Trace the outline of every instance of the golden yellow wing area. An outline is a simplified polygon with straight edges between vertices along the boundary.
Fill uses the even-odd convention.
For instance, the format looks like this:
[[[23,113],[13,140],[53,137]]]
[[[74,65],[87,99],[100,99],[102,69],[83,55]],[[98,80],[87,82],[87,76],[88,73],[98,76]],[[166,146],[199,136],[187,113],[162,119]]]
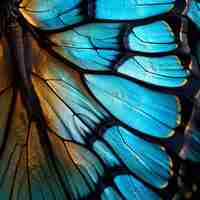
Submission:
[[[59,133],[53,132],[63,130],[59,126],[59,120],[54,120],[55,124],[51,127],[47,119],[53,110],[46,110],[45,107],[53,107],[41,98],[41,106],[47,115],[41,116],[39,120],[31,117],[35,115],[28,115],[21,93],[21,89],[16,86],[13,82],[16,77],[10,76],[9,67],[14,71],[11,65],[5,59],[6,50],[5,46],[1,42],[0,55],[1,70],[0,77],[0,155],[0,197],[5,200],[10,199],[18,199],[22,200],[33,199],[46,199],[50,200],[57,199],[68,199],[72,196],[79,198],[85,197],[95,190],[99,177],[103,174],[104,170],[102,165],[96,156],[79,143]],[[40,48],[33,44],[33,79],[35,90],[38,95],[41,93],[49,98],[57,98],[54,93],[50,94],[51,89],[47,90],[48,86],[46,80],[38,76],[42,70],[42,74],[47,75],[45,64],[42,60],[46,60],[44,51],[44,57],[42,56]],[[38,91],[42,89],[40,84],[44,84],[44,91]],[[35,110],[36,114],[40,109],[38,105],[38,111]],[[52,94],[56,97],[51,97]],[[39,63],[43,65],[36,65]],[[74,81],[77,81],[75,77]]]

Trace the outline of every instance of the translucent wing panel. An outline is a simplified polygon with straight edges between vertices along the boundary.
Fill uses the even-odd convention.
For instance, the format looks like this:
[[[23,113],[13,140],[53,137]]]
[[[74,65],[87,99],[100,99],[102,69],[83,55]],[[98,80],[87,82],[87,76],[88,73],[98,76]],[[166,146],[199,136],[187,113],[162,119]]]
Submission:
[[[1,181],[0,196],[5,199],[18,199],[22,200],[33,199],[50,200],[56,198],[60,200],[67,198],[77,200],[86,198],[95,192],[101,182],[105,187],[101,197],[106,198],[110,189],[106,181],[104,181],[105,170],[103,166],[106,166],[107,172],[112,168],[110,172],[109,180],[114,182],[114,188],[117,187],[117,191],[111,189],[111,195],[117,198],[121,196],[128,200],[136,196],[139,198],[143,197],[142,191],[145,191],[145,197],[156,199],[159,197],[145,185],[141,179],[158,188],[162,187],[166,185],[171,174],[171,160],[164,150],[161,146],[146,141],[134,135],[134,132],[128,132],[125,128],[115,126],[108,129],[102,129],[98,136],[94,137],[93,146],[89,146],[89,142],[87,148],[79,144],[75,143],[76,139],[68,141],[56,135],[62,136],[67,131],[59,129],[56,131],[63,131],[63,133],[56,133],[49,131],[48,127],[43,130],[42,126],[46,124],[37,124],[29,119],[23,106],[19,93],[15,101],[15,106],[12,115],[9,131],[6,140],[10,144],[6,146],[2,155],[0,174]],[[127,172],[128,175],[115,175],[115,169],[121,169],[121,173]],[[36,91],[40,96],[37,84],[41,84],[38,81],[34,82]],[[58,113],[62,117],[62,112],[65,113],[64,106],[63,110]],[[69,129],[67,119],[63,121]],[[46,96],[50,99],[50,93],[48,97],[48,90],[46,90]],[[48,116],[46,110],[45,113],[45,120]],[[113,159],[116,165],[111,165]],[[127,190],[127,184],[132,186]],[[44,103],[40,98],[42,107]],[[56,122],[56,118],[51,120]],[[97,143],[101,143],[98,148]],[[90,138],[90,135],[85,138]],[[6,173],[6,178],[3,177]],[[13,188],[13,193],[10,192]]]
[[[123,26],[119,24],[103,24],[105,23],[95,24],[88,24],[90,25],[81,26],[70,31],[54,34],[49,38],[56,44],[53,47],[54,50],[68,60],[85,69],[102,70],[107,70],[112,67],[112,63],[116,60],[119,55],[119,51],[120,41],[119,39],[121,30]]]
[[[56,1],[56,0],[51,1],[45,0],[23,0],[20,6],[20,11],[28,21],[30,23],[35,26],[45,30],[50,30],[57,29],[76,24],[85,20],[92,18],[102,19],[109,20],[136,20],[150,17],[166,13],[174,8],[175,0],[142,0],[138,1],[134,0],[120,0],[116,1],[112,0],[111,1],[101,0],[90,1],[76,0],[60,0]]]
[[[191,65],[192,61],[188,62],[183,62],[183,58],[176,56],[175,53],[168,53],[170,51],[174,51],[179,47],[183,47],[182,52],[187,44],[182,44],[179,40],[179,36],[182,37],[182,32],[174,34],[168,23],[163,21],[158,21],[147,25],[130,26],[118,23],[93,23],[77,27],[72,30],[50,35],[49,39],[54,43],[53,50],[65,59],[71,62],[75,68],[79,69],[98,71],[111,71],[115,73],[121,73],[138,80],[151,84],[164,87],[172,87],[170,88],[182,87],[187,83],[190,75],[188,65]],[[151,55],[157,53],[164,55],[156,57]],[[145,52],[144,56],[140,55]]]
[[[51,136],[51,140],[52,146],[54,150],[55,156],[58,159],[57,168],[61,173],[61,175],[66,186],[65,187],[69,195],[69,199],[83,199],[88,197],[91,193],[95,192],[97,186],[101,180],[104,175],[104,169],[99,159],[89,150],[83,146],[68,141],[62,142],[59,138],[55,136]]]
[[[61,62],[51,56],[44,51],[40,51],[38,55],[37,59],[41,59],[40,60],[39,64],[34,67],[34,72],[37,76],[33,76],[33,83],[37,93],[40,99],[42,108],[43,109],[48,122],[48,126],[56,132],[61,137],[65,139],[72,140],[81,143],[85,143],[88,137],[92,135],[97,126],[104,121],[109,119],[109,115],[93,100],[85,88],[82,82],[80,74],[69,68]]]
[[[169,138],[174,134],[181,121],[181,111],[179,98],[174,95],[162,93],[162,87],[174,88],[181,87],[187,82],[189,75],[187,68],[192,62],[185,62],[177,53],[188,54],[187,42],[183,42],[184,29],[181,22],[174,29],[167,13],[171,11],[175,4],[175,0],[129,0],[113,1],[99,0],[93,1],[65,0],[23,0],[20,6],[20,10],[26,20],[34,26],[43,30],[54,30],[54,33],[35,31],[43,34],[43,41],[48,49],[49,53],[38,47],[37,43],[32,44],[33,55],[32,72],[32,81],[34,90],[38,97],[38,108],[33,115],[27,115],[26,103],[18,90],[9,89],[10,82],[3,78],[8,67],[4,63],[5,52],[0,48],[0,63],[3,67],[0,76],[0,105],[6,114],[0,114],[0,151],[0,166],[0,198],[25,200],[29,199],[50,200],[56,199],[60,200],[67,199],[80,200],[84,199],[121,200],[155,200],[160,199],[155,191],[166,186],[172,175],[172,160],[160,143],[156,145],[156,140]],[[199,152],[196,146],[199,142],[199,138],[195,131],[190,142],[195,143],[188,156],[191,160]],[[166,18],[159,17],[154,22],[154,16],[162,15]]]
[[[94,149],[107,165],[113,167],[120,166],[121,162],[135,175],[151,185],[155,187],[161,188],[167,185],[168,180],[172,174],[171,170],[172,166],[172,162],[168,155],[162,147],[158,145],[150,143],[134,135],[134,132],[132,133],[121,127],[114,126],[105,131],[103,135],[103,139],[106,143],[100,143],[97,141],[94,145]],[[115,152],[112,154],[110,149],[109,148]]]
[[[179,58],[175,56],[165,56],[161,57],[153,58],[141,56],[134,56],[136,57],[131,57],[125,60],[122,64],[118,66],[117,71],[123,74],[125,74],[136,79],[149,83],[160,86],[171,87],[180,87],[186,84],[187,82],[187,77],[189,76],[189,72],[181,63]]]
[[[4,137],[4,142],[5,146],[1,152],[0,169],[0,178],[1,182],[0,193],[0,198],[5,200],[9,199],[16,200],[25,200],[29,199],[50,200],[57,199],[61,200],[66,198],[73,199],[78,199],[85,198],[95,190],[100,177],[103,176],[104,170],[102,165],[98,158],[91,152],[81,145],[66,141],[61,140],[58,136],[51,132],[45,127],[44,121],[38,125],[29,118],[23,105],[20,93],[17,93],[14,107],[11,111],[12,116],[6,129],[6,137]]]
[[[24,173],[26,167],[22,168],[22,163],[24,159],[25,153],[21,154],[23,145],[25,144],[28,130],[27,123],[27,117],[24,109],[21,105],[19,101],[16,104],[15,109],[10,111],[12,115],[12,118],[6,123],[9,123],[9,132],[6,132],[6,127],[3,131],[5,132],[6,136],[3,141],[4,141],[4,146],[6,142],[7,143],[8,143],[1,153],[1,161],[0,166],[1,164],[0,173],[1,184],[0,191],[0,197],[3,199],[7,199],[11,198],[11,191],[14,190],[14,197],[16,194],[16,192],[19,188],[19,184],[24,191],[23,197],[21,194],[21,199],[25,199],[25,197],[29,197],[28,191],[28,187],[23,187],[27,184],[27,180],[24,179],[23,185],[22,187],[22,181],[19,176]],[[21,171],[17,171],[17,166],[21,165]],[[13,190],[13,184],[17,184],[15,186]],[[17,199],[16,197],[13,199]]]
[[[84,17],[82,13],[81,14],[81,10],[80,3],[81,5],[81,0],[55,0],[51,1],[45,0],[23,0],[21,4],[20,5],[20,9],[25,18],[33,25],[38,27],[42,29],[57,29],[74,24],[78,23],[82,21]]]
[[[95,109],[95,105],[85,96],[78,91],[77,88],[74,88],[70,85],[61,81],[50,81],[46,82],[34,78],[34,84],[38,93],[41,103],[42,109],[43,109],[47,119],[48,125],[51,129],[55,131],[58,135],[64,139],[72,140],[80,143],[84,143],[93,135],[93,131],[96,127],[99,124],[106,118],[101,110],[98,109],[98,105]]]
[[[165,94],[153,91],[140,86],[132,82],[122,78],[116,76],[108,75],[86,75],[86,82],[91,91],[95,96],[113,115],[126,124],[131,127],[141,131],[149,135],[163,138],[171,136],[174,132],[173,129],[177,127],[180,123],[180,106],[178,101],[175,96]]]
[[[107,187],[103,192],[101,196],[101,199],[104,200],[108,200],[106,199],[113,200],[127,200],[134,199],[138,200],[141,199],[148,200],[150,199],[155,200],[159,200],[160,198],[154,192],[147,188],[144,184],[140,182],[132,176],[130,175],[118,175],[117,177],[116,175],[114,182],[118,190],[115,190],[115,189],[111,187]]]
[[[177,45],[175,39],[176,39],[174,34],[167,22],[161,21],[157,21],[146,25],[134,27],[131,31],[127,39],[128,39],[129,48],[132,50],[142,52],[148,52],[153,53],[160,52],[164,52],[173,50],[177,48]]]
[[[161,14],[165,13],[171,10],[174,6],[175,1],[173,0],[138,0],[117,0],[119,1],[113,0],[108,1],[106,0],[96,0],[95,5],[95,16],[100,19],[121,20],[132,20],[141,19]]]
[[[149,189],[146,188],[143,184],[133,177],[129,175],[123,175],[121,176],[117,176],[114,180],[120,191],[125,198],[127,200],[134,198],[132,199],[142,199],[147,200],[151,199],[154,200],[158,200],[159,198],[156,194]]]

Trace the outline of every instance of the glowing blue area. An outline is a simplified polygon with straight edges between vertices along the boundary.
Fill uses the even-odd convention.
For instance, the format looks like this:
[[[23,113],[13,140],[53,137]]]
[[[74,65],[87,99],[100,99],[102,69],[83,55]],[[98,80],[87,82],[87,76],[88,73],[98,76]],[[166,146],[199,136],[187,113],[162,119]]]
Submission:
[[[105,133],[103,137],[107,144],[109,144],[111,148],[119,158],[121,162],[123,162],[131,172],[150,184],[155,187],[160,188],[166,185],[168,180],[170,176],[171,161],[165,150],[163,150],[161,146],[148,142],[136,136],[132,133],[121,127],[116,126],[108,129]],[[112,160],[107,162],[107,166],[112,165]],[[103,155],[103,151],[98,151],[101,158]]]
[[[89,88],[94,95],[112,114],[127,125],[142,132],[152,136],[163,138],[173,135],[173,129],[179,125],[180,121],[180,106],[175,96],[162,93],[150,90],[126,79],[111,75],[94,75],[86,75],[86,82]]]
[[[83,16],[80,12],[80,8],[79,5],[81,1],[82,0],[50,0],[52,1],[44,0],[24,0],[20,5],[21,9],[20,9],[22,13],[29,22],[38,27],[46,30],[57,29],[65,27],[82,21],[84,17]]]
[[[178,57],[174,56],[152,57],[134,56],[136,57],[131,57],[124,61],[118,68],[118,72],[122,73],[139,80],[152,84],[159,86],[170,87],[174,88],[175,87],[181,87],[187,83],[187,79],[189,75],[189,72],[182,66],[180,61]]]
[[[78,27],[73,30],[52,35],[51,40],[58,45],[54,47],[54,50],[60,54],[65,58],[77,65],[81,68],[95,70],[107,70],[112,68],[112,62],[116,60],[116,59],[119,54],[119,48],[120,42],[118,38],[122,25],[118,24],[109,24],[101,23],[99,24],[93,23],[88,25]]]
[[[96,17],[100,19],[121,20],[134,20],[141,19],[161,14],[165,13],[171,10],[174,6],[175,1],[173,0],[108,0],[97,0],[95,5],[96,11],[95,9]]]
[[[166,22],[162,21],[158,21],[153,23],[142,26],[138,26],[133,28],[128,37],[128,43],[131,50],[143,52],[157,53],[158,52],[165,52],[170,51],[176,49],[177,45],[175,42],[175,37],[170,27]]]

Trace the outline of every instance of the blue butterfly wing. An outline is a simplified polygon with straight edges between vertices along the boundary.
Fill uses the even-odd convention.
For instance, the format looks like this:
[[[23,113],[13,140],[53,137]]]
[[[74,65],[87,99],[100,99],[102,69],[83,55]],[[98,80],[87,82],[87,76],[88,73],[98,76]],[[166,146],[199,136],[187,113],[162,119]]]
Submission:
[[[30,23],[43,29],[50,30],[57,29],[61,28],[82,22],[88,17],[99,19],[112,20],[137,20],[163,14],[168,12],[175,7],[175,0],[163,0],[165,1],[157,0],[153,0],[150,2],[147,0],[137,2],[136,0],[133,1],[129,0],[118,1],[116,5],[114,0],[110,1],[102,0],[92,1],[70,0],[65,1],[63,0],[58,0],[48,1],[46,0],[42,2],[39,0],[31,1],[27,0],[23,0],[20,6],[22,14],[26,17]],[[131,12],[134,10],[136,12]]]
[[[189,76],[189,72],[182,62],[180,58],[172,53],[169,55],[150,58],[147,56],[140,55],[145,51],[150,54],[153,53],[166,53],[176,50],[178,46],[175,41],[177,39],[170,28],[170,25],[163,21],[160,21],[156,23],[151,23],[147,25],[134,27],[118,23],[98,23],[80,26],[69,31],[53,34],[49,37],[54,44],[53,50],[84,70],[103,71],[116,71],[120,74],[151,84],[168,87],[181,87],[187,83],[187,77]],[[147,36],[142,32],[143,28]],[[159,32],[156,30],[162,30]]]
[[[62,28],[64,27],[82,22],[85,18],[85,14],[83,13],[82,15],[81,10],[82,4],[83,4],[81,0],[56,0],[50,1],[46,0],[41,2],[40,0],[31,1],[27,0],[23,0],[20,4],[19,8],[20,8],[21,11],[31,24],[38,26],[45,29],[53,29],[51,30]]]
[[[92,1],[70,0],[55,0],[51,1],[43,0],[23,0],[20,5],[20,12],[31,26],[35,33],[40,32],[45,46],[31,38],[33,54],[32,73],[32,82],[39,100],[43,115],[45,119],[45,130],[26,114],[20,92],[7,82],[1,83],[3,87],[0,102],[4,108],[6,113],[11,113],[11,117],[0,114],[7,122],[0,121],[3,132],[0,144],[4,150],[2,164],[0,171],[1,182],[0,197],[7,199],[71,199],[78,200],[82,199],[121,200],[141,199],[154,200],[160,199],[162,195],[158,191],[166,187],[173,174],[175,160],[170,155],[165,148],[165,140],[172,138],[185,119],[181,109],[182,101],[178,92],[190,83],[190,68],[193,63],[188,51],[188,45],[185,41],[184,22],[178,17],[171,17],[166,15],[173,12],[177,5],[173,0],[132,1],[128,0],[120,1],[110,1],[100,0]],[[47,135],[48,144],[41,143],[41,135]],[[8,121],[13,124],[7,132]],[[178,23],[176,28],[172,25],[174,20]],[[5,138],[10,141],[9,145],[4,143]],[[9,132],[8,137],[3,134]]]
[[[40,99],[41,105],[48,120],[48,126],[60,137],[65,140],[69,140],[86,145],[91,143],[91,147],[101,158],[105,160],[103,163],[107,160],[110,167],[114,165],[120,166],[120,160],[123,160],[123,152],[120,159],[115,156],[106,144],[111,140],[112,142],[112,137],[116,137],[120,131],[118,131],[118,127],[111,129],[108,134],[104,131],[100,131],[96,133],[96,127],[100,126],[100,127],[109,122],[114,125],[113,118],[109,113],[96,103],[96,102],[87,91],[84,87],[83,82],[81,82],[81,77],[73,70],[67,69],[65,64],[59,62],[53,58],[54,62],[50,60],[48,55],[48,63],[43,63],[41,58],[40,61],[42,67],[42,71],[39,65],[35,70],[36,75],[40,74],[40,79],[36,76],[32,79]],[[171,160],[164,150],[162,150],[161,146],[152,144],[144,141],[147,146],[146,148],[153,151],[157,151],[166,157],[166,163],[161,168],[165,166],[166,168],[166,175],[163,175],[163,179],[155,186],[160,187],[166,184],[166,181],[170,175],[171,167]],[[129,140],[136,144],[138,137],[134,138],[130,132],[126,132],[125,129],[121,131],[126,133]],[[137,149],[141,162],[145,164],[149,158],[148,154],[146,159],[141,157],[142,150]],[[134,172],[133,168],[130,166],[134,159],[124,163],[130,171]],[[109,137],[107,142],[105,138],[98,139],[98,134],[112,135]],[[146,175],[142,175],[142,178],[149,182],[148,178],[145,176],[151,176],[151,172]],[[160,163],[155,160],[153,164],[159,167]],[[132,151],[126,151],[126,148],[124,148],[125,154]],[[138,163],[138,166],[137,170],[141,170]],[[42,56],[44,57],[45,53],[43,51]],[[112,157],[111,161],[107,156]],[[107,153],[102,149],[107,149]],[[142,140],[137,143],[144,142]],[[157,172],[152,176],[156,176]],[[116,141],[113,145],[117,144]],[[123,150],[123,147],[119,148]],[[135,162],[137,163],[137,158]],[[122,142],[121,140],[123,146],[123,139]]]

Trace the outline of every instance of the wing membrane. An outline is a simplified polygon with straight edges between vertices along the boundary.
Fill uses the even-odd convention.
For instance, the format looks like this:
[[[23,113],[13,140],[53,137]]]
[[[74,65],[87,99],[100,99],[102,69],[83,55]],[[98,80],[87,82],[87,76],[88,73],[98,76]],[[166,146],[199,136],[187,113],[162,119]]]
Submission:
[[[172,0],[144,0],[134,1],[126,0],[117,2],[100,0],[93,1],[67,0],[42,1],[38,0],[23,0],[20,4],[20,12],[27,21],[26,26],[39,38],[38,43],[29,34],[32,50],[31,74],[33,87],[33,98],[38,100],[35,113],[27,112],[26,98],[22,96],[22,88],[18,85],[14,76],[15,66],[11,67],[5,44],[1,41],[0,52],[0,104],[2,111],[0,115],[0,198],[17,200],[42,199],[75,200],[90,199],[105,200],[160,199],[161,194],[156,191],[166,187],[173,174],[175,160],[166,152],[163,142],[175,134],[185,115],[182,116],[179,94],[177,88],[182,89],[189,81],[192,62],[188,45],[184,39],[185,35],[184,23],[181,17],[173,15],[171,11],[175,8],[176,2]],[[200,142],[193,137],[194,144]],[[174,19],[177,25],[174,28]]]

